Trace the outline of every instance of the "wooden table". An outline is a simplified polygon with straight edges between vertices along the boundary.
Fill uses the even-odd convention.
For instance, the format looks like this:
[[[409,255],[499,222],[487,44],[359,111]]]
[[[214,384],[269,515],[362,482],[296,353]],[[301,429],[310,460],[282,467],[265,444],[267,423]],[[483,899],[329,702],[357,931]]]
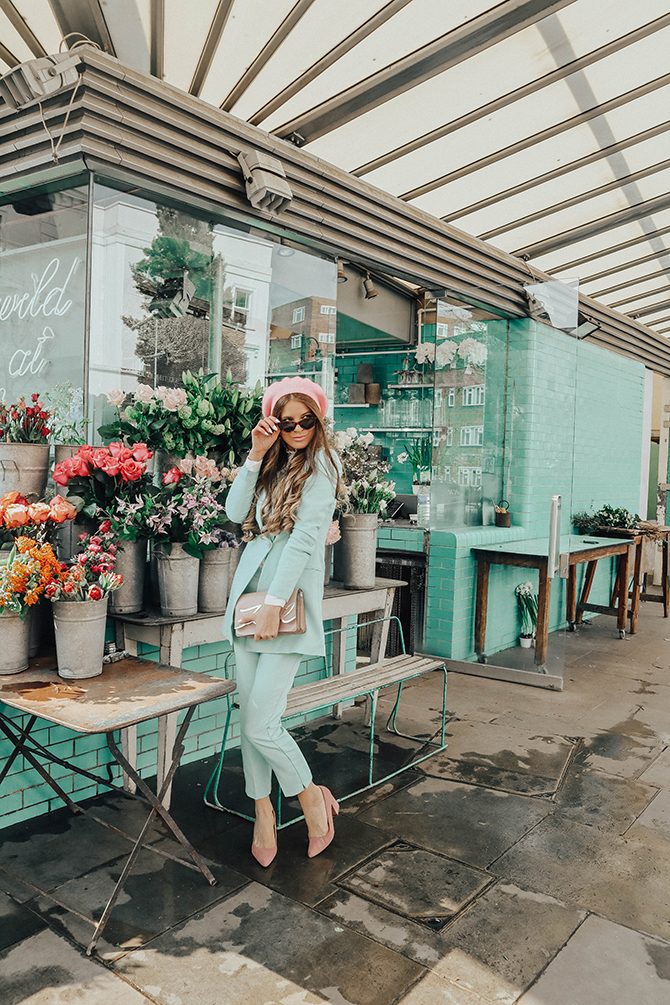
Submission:
[[[91,954],[144,842],[148,830],[156,814],[161,817],[194,862],[176,858],[178,862],[203,874],[211,885],[216,885],[216,879],[170,815],[164,803],[164,792],[171,782],[184,750],[183,740],[196,707],[202,703],[232,692],[236,688],[233,682],[201,674],[178,671],[171,667],[136,658],[125,659],[105,665],[102,675],[86,680],[64,680],[57,675],[55,657],[31,659],[29,670],[0,679],[0,701],[30,717],[24,726],[0,711],[0,730],[15,747],[0,772],[0,785],[19,754],[75,813],[84,812],[101,824],[128,838],[133,847],[99,922],[86,918],[95,930],[86,953]],[[118,790],[118,786],[54,754],[30,734],[38,717],[82,734],[105,734],[109,752],[142,795],[126,790],[125,795],[148,802],[151,810],[138,839],[120,831],[73,801],[51,776],[42,761],[58,764],[111,789]],[[112,735],[115,730],[133,728],[137,723],[159,716],[175,715],[184,710],[186,714],[170,752],[169,764],[154,793],[118,747]],[[150,850],[169,858],[175,857],[146,844]]]
[[[473,548],[472,552],[477,561],[477,584],[475,618],[475,648],[480,664],[487,661],[485,641],[490,565],[495,564],[507,566],[539,569],[538,613],[534,662],[540,668],[546,667],[548,645],[551,580],[548,576],[548,537]],[[569,535],[561,538],[560,548],[561,562],[561,575],[567,578],[567,621],[574,625],[576,618],[576,566],[588,562],[587,579],[590,571],[589,589],[594,576],[597,561],[602,558],[617,557],[620,581],[618,605],[609,607],[589,605],[582,598],[579,611],[586,610],[615,615],[621,637],[625,634],[628,605],[628,584],[632,567],[632,556],[635,545],[634,540]]]
[[[630,537],[636,546],[632,585],[629,597],[631,601],[630,614],[630,634],[637,634],[640,601],[663,603],[664,617],[668,617],[670,613],[669,546],[670,527],[659,526],[652,534],[648,534],[632,531],[624,536]],[[643,581],[646,577],[642,572],[643,546],[647,540],[659,542],[662,548],[662,591],[660,595],[647,592],[642,589]],[[613,593],[616,594],[620,587],[618,572]],[[614,529],[611,536],[623,536],[621,531]],[[582,598],[583,602],[588,598],[588,592]],[[577,624],[582,620],[578,613]]]
[[[163,617],[157,608],[148,608],[135,614],[122,615],[110,614],[116,624],[116,642],[118,647],[136,655],[138,642],[158,647],[160,664],[181,667],[183,650],[187,647],[223,641],[221,630],[223,614],[198,613],[187,618]],[[358,590],[345,589],[341,583],[332,582],[325,588],[323,603],[323,620],[333,620],[334,627],[342,630],[335,632],[333,639],[333,673],[344,672],[346,661],[346,630],[350,625],[350,618],[357,618],[359,614],[372,612],[379,621],[373,630],[371,661],[375,662],[386,649],[389,622],[380,620],[390,616],[396,587],[406,585],[403,581],[376,578],[374,588]],[[165,777],[167,766],[167,752],[176,732],[176,715],[159,716],[158,725],[157,774],[159,785]],[[122,737],[124,755],[134,764],[136,757],[136,730],[128,729]],[[170,790],[168,786],[164,796],[165,805],[169,806]],[[341,716],[341,708],[337,706],[332,710],[336,716]],[[125,782],[132,789],[132,780]]]

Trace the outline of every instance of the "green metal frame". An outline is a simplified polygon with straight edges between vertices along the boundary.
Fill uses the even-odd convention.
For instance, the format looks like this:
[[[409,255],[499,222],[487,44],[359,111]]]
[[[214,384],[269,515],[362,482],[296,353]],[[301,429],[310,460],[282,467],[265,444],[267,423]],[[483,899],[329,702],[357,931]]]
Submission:
[[[350,694],[348,698],[366,697],[370,702],[370,725],[368,783],[362,787],[338,797],[339,800],[349,799],[391,779],[431,757],[448,746],[445,742],[446,720],[447,672],[445,662],[441,667],[444,677],[441,725],[439,731],[439,740],[402,733],[395,726],[404,682],[424,674],[426,670],[410,673],[398,683],[398,691],[395,703],[386,724],[386,730],[398,736],[420,743],[422,747],[431,746],[437,748],[416,758],[395,771],[374,780],[374,725],[377,706],[377,695],[379,688]],[[220,802],[218,792],[224,761],[228,732],[233,708],[240,706],[233,702],[230,695],[226,695],[228,708],[218,763],[207,784],[203,798],[204,803],[209,807],[224,812],[228,812],[252,822],[253,817],[240,811],[227,807]],[[276,807],[277,828],[281,829],[303,819],[303,815],[296,816],[285,822],[281,820],[282,793],[280,787]],[[366,626],[387,621],[397,621],[403,656],[406,652],[402,628],[397,615],[366,622]],[[329,700],[306,711],[312,712],[331,707],[334,703]],[[231,651],[225,659],[224,674],[228,680],[229,660],[235,654]],[[353,626],[327,630],[326,635],[349,631]],[[334,675],[327,672],[326,678]],[[328,672],[327,660],[324,668]]]

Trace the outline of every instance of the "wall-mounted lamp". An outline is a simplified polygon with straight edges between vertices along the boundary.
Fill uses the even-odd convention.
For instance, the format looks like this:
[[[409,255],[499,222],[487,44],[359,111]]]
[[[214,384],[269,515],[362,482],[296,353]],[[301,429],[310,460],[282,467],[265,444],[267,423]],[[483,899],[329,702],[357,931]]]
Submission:
[[[342,283],[347,282],[348,278],[345,273],[343,263],[339,260],[337,260],[337,282]]]
[[[277,254],[282,257],[290,257],[294,255],[296,250],[289,246],[284,243],[284,239],[281,239],[281,243],[278,249]]]
[[[365,299],[370,299],[376,297],[378,293],[370,277],[369,271],[366,274],[367,278],[363,281],[363,285],[365,290]]]
[[[246,153],[240,153],[237,158],[241,166],[246,184],[246,196],[254,208],[274,212],[281,212],[292,202],[292,192],[285,175],[284,168],[279,160],[260,151],[253,150]]]
[[[9,107],[17,109],[37,99],[42,99],[77,82],[78,78],[77,64],[78,56],[71,52],[63,52],[27,61],[16,66],[0,77],[0,95]]]

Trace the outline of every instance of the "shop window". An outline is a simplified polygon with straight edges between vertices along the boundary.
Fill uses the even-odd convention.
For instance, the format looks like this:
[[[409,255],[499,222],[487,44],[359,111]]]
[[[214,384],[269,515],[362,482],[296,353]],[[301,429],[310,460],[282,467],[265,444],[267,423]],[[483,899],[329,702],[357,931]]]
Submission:
[[[460,431],[460,446],[481,446],[483,443],[483,426],[463,426]]]
[[[292,320],[294,324],[296,324],[305,321],[305,307],[303,306],[293,310],[292,316]]]

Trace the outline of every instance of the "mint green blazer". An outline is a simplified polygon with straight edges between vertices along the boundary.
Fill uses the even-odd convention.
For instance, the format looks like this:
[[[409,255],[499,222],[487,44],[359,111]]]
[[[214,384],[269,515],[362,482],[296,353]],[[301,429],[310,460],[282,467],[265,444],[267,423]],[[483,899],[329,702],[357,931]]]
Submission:
[[[322,609],[324,581],[325,541],[336,503],[336,483],[324,451],[317,453],[317,467],[314,474],[305,482],[294,525],[290,533],[283,532],[273,537],[259,536],[247,543],[241,555],[234,577],[222,627],[223,637],[254,652],[289,652],[316,656],[325,655]],[[232,626],[235,604],[260,570],[254,589],[287,599],[296,587],[303,590],[305,602],[306,630],[305,634],[289,635],[256,642],[253,638],[236,639]],[[230,489],[225,511],[232,522],[243,523],[251,506],[258,475],[243,465]],[[257,506],[257,520],[260,526],[261,497]]]

